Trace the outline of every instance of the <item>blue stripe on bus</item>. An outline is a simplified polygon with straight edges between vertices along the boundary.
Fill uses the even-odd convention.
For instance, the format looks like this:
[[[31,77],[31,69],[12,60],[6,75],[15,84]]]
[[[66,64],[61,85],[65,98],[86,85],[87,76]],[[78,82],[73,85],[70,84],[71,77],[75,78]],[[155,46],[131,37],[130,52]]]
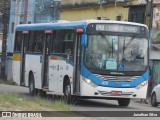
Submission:
[[[146,71],[143,75],[136,79],[131,81],[132,82],[118,82],[118,87],[115,83],[117,82],[107,81],[108,82],[107,85],[104,85],[103,82],[105,81],[97,77],[92,73],[89,71],[88,70],[83,64],[81,67],[82,68],[81,73],[81,75],[93,81],[93,83],[95,83],[97,85],[107,87],[113,87],[118,88],[116,87],[123,88],[131,88],[135,87],[141,83],[142,82],[148,80],[149,72],[149,70]],[[127,85],[129,86],[124,86]]]

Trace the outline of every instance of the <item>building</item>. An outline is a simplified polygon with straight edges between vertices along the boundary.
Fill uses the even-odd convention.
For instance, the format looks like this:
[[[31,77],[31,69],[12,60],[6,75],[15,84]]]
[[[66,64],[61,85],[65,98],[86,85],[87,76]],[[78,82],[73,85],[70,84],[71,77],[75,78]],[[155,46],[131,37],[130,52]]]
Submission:
[[[128,21],[133,22],[145,24],[146,22],[145,17],[146,19],[146,14],[145,16],[146,10],[146,2],[143,2],[146,0],[131,0],[127,3],[126,7],[128,7],[129,8]]]
[[[151,42],[150,57],[152,68],[153,78],[154,82],[154,86],[158,84],[159,82],[160,84],[160,73],[159,75],[160,67],[160,1],[158,0],[154,0],[153,15],[153,19],[151,32],[150,37],[151,35]]]
[[[59,8],[61,4],[61,0],[11,0],[10,11],[9,29],[8,33],[7,50],[7,70],[7,78],[8,80],[12,80],[12,57],[14,41],[14,33],[16,25],[20,24],[24,24],[39,23],[50,22],[54,20],[59,20],[60,17],[58,9]]]
[[[146,20],[145,22],[146,3],[145,0],[78,0],[80,1],[74,0],[62,0],[62,2],[60,10],[61,15],[60,19],[63,20],[68,20],[70,21],[88,19],[98,19],[115,20],[128,21],[132,22],[141,23],[145,24]]]
[[[116,2],[116,3],[112,0],[107,0],[109,1],[103,0],[62,0],[60,11],[61,16],[60,19],[63,20],[73,21],[77,20],[92,19],[100,19],[115,20],[119,20],[128,21],[128,14],[129,8],[125,8],[126,2]]]
[[[8,46],[7,52],[13,52],[13,44],[14,30],[16,25],[21,24],[39,23],[50,22],[54,20],[59,20],[59,15],[58,8],[60,5],[60,1],[52,0],[12,0],[11,3],[10,15],[9,30]]]

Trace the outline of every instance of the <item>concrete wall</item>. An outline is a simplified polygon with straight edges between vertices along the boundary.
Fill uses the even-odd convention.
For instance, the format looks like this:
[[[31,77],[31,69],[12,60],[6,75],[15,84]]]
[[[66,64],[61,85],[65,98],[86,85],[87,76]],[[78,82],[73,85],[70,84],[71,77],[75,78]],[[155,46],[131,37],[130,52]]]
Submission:
[[[19,15],[15,13],[16,11],[16,9],[17,1],[15,1],[11,0],[10,13],[9,28],[8,33],[7,48],[7,52],[12,53],[13,51],[13,45],[14,31],[16,25],[15,22],[15,18]],[[12,57],[7,57],[6,62],[6,70],[7,80],[12,80],[13,76],[12,71]]]
[[[12,25],[12,23],[14,23],[16,15],[15,15],[16,1],[11,0],[11,4],[10,13],[9,28],[8,33],[7,48],[7,52],[12,52],[13,50],[13,43],[12,45],[13,39],[13,35],[12,28],[13,30]]]
[[[117,8],[115,9],[116,8],[112,5],[113,6],[103,6],[101,10],[100,11],[100,7],[91,7],[79,9],[63,9],[59,12],[61,12],[61,16],[60,19],[63,20],[73,21],[77,20],[92,19],[97,19],[97,17],[101,17],[105,19],[114,20],[116,20],[116,16],[120,15],[122,16],[122,20],[124,21],[128,21],[128,14],[129,8],[125,8],[122,6],[117,6]],[[117,12],[116,10],[117,9]]]

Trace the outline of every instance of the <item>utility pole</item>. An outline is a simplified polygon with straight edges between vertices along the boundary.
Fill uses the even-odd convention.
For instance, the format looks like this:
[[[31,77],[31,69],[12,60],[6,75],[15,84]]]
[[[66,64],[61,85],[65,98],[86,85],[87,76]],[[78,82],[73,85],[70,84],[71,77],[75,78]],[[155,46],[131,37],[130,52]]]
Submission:
[[[152,23],[153,11],[153,0],[146,0],[146,25],[148,26],[149,30],[150,31],[152,27]]]
[[[8,22],[9,18],[8,20],[9,16],[9,0],[3,0],[3,16],[2,14],[3,26],[4,26],[3,29],[3,34],[2,49],[2,56],[1,71],[1,76],[4,80],[6,78],[5,73],[5,67],[6,59],[7,45],[7,40],[8,26]]]

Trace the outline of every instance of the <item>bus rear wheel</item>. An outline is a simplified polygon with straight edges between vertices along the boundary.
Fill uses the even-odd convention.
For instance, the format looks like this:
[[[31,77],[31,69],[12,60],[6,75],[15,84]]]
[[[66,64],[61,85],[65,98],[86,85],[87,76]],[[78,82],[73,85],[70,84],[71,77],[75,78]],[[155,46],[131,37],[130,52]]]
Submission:
[[[46,97],[47,96],[46,91],[39,90],[39,95],[42,97]]]
[[[67,81],[64,85],[64,100],[67,104],[71,104],[71,100],[72,102],[71,97],[71,86],[69,81]]]
[[[118,99],[118,102],[119,106],[128,106],[130,102],[130,98],[120,98],[122,99]]]
[[[34,76],[31,74],[29,77],[29,92],[31,96],[35,96],[37,91],[35,88]]]

